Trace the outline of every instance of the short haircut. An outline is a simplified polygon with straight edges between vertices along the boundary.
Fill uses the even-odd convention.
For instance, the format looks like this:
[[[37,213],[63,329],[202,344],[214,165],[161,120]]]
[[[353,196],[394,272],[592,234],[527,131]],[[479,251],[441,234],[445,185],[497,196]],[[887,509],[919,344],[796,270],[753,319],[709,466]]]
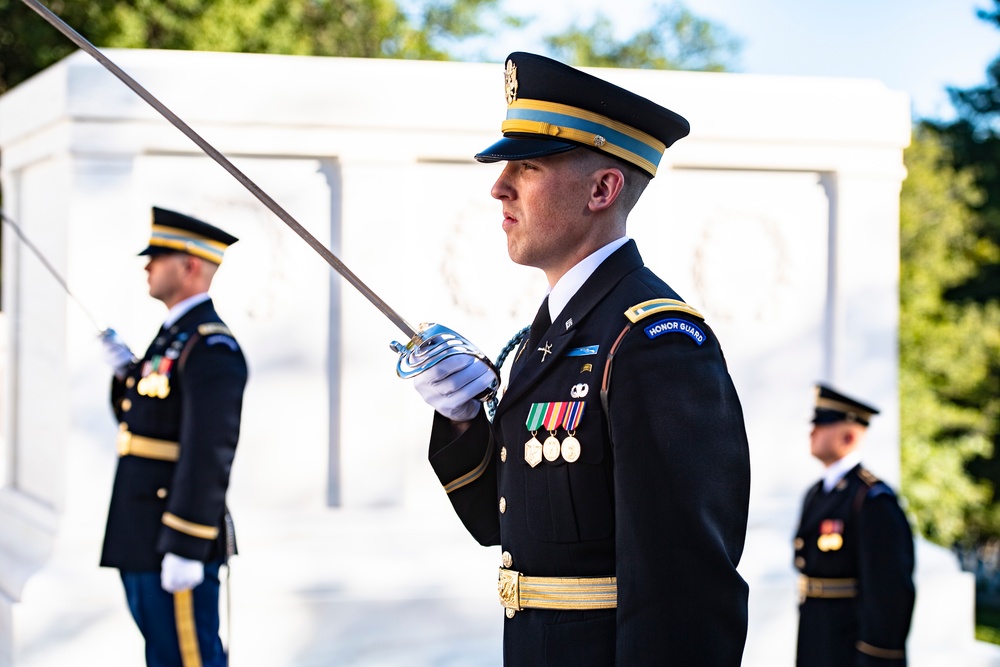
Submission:
[[[623,211],[627,215],[633,208],[651,180],[651,176],[639,168],[623,161],[599,152],[584,148],[575,150],[580,168],[592,171],[608,168],[614,168],[620,170],[624,176],[624,184],[616,203]]]

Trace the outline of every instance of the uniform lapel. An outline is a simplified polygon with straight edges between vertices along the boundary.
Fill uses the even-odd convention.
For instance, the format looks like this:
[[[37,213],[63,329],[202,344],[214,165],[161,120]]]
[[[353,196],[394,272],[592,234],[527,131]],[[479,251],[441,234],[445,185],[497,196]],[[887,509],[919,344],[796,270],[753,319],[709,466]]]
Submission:
[[[529,341],[530,347],[523,351],[517,370],[501,403],[505,400],[512,400],[532,386],[556,365],[555,361],[568,346],[575,332],[571,330],[560,332],[556,325],[550,325],[537,341]]]
[[[588,279],[538,341],[531,341],[531,347],[524,350],[515,373],[497,409],[498,414],[542,379],[553,368],[557,366],[556,360],[562,357],[575,339],[579,324],[621,280],[626,275],[643,265],[634,241],[630,240],[605,260]]]

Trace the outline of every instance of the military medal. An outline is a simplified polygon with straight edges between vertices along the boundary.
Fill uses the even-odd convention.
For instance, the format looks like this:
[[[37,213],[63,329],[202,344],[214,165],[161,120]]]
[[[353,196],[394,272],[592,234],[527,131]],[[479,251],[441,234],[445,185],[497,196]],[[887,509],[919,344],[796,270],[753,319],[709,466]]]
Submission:
[[[569,403],[562,424],[563,428],[567,431],[567,436],[563,441],[561,447],[561,455],[568,463],[572,463],[578,460],[581,452],[580,442],[575,438],[575,432],[582,418],[585,405],[584,401],[574,401]]]
[[[525,451],[524,455],[526,463],[533,467],[537,466],[542,461],[543,444],[537,439],[536,435],[542,424],[545,413],[546,404],[542,403],[535,403],[531,407],[525,424],[532,436],[525,444]]]
[[[553,462],[558,459],[561,449],[561,445],[558,439],[554,434],[550,434],[543,444],[543,453],[546,460],[550,462]]]
[[[561,445],[561,452],[563,459],[570,463],[577,461],[581,452],[580,444],[578,440],[570,434],[563,441]]]
[[[543,455],[547,461],[552,462],[558,459],[561,449],[561,445],[556,435],[558,429],[561,425],[569,404],[566,402],[554,402],[548,404],[545,413],[543,421],[543,426],[550,434],[543,444]]]
[[[137,384],[137,390],[140,395],[150,397],[165,398],[170,394],[169,376],[172,360],[156,354],[152,359],[145,362],[143,366],[141,377]]]
[[[532,434],[532,438],[525,443],[525,461],[532,467],[538,466],[542,459],[543,445],[537,438],[533,432]]]
[[[822,552],[836,551],[842,548],[843,544],[843,521],[836,519],[828,519],[821,522],[820,529],[820,535],[817,541],[817,545]]]

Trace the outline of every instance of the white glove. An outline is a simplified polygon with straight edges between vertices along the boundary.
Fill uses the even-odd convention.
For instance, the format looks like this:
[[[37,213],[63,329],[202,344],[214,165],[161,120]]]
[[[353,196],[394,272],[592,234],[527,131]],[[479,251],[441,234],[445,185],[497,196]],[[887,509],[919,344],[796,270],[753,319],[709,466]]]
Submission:
[[[200,561],[187,559],[167,552],[161,562],[161,588],[170,593],[193,589],[204,580],[204,564]]]
[[[467,421],[473,419],[481,408],[481,402],[476,398],[488,390],[497,379],[496,373],[484,362],[478,358],[468,354],[458,354],[445,359],[414,377],[414,386],[423,399],[439,413],[454,421]]]
[[[135,357],[128,346],[113,328],[108,328],[101,331],[100,338],[103,348],[103,354],[106,363],[117,372],[122,371]]]

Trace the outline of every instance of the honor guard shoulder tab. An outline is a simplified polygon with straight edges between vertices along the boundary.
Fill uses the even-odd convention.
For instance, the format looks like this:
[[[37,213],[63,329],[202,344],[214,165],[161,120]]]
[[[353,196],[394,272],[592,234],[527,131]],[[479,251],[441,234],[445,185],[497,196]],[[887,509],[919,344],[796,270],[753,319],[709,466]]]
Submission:
[[[221,334],[233,337],[227,326],[221,323],[215,322],[217,323],[207,323],[203,324],[198,327],[198,333],[202,336],[208,336],[214,334]]]
[[[697,310],[680,300],[663,298],[646,301],[631,307],[623,314],[634,324],[651,315],[667,311],[678,312],[682,312],[704,320],[703,315]]]
[[[700,312],[682,301],[669,298],[659,298],[642,302],[627,309],[624,314],[629,321],[610,348],[607,355],[601,389],[601,401],[605,414],[609,414],[608,394],[613,360],[622,342],[635,324],[652,315],[660,313],[683,313],[704,320]],[[706,339],[706,334],[697,326],[685,320],[669,318],[645,327],[645,334],[650,339],[656,338],[665,333],[678,332],[684,333],[692,339],[700,346]]]

